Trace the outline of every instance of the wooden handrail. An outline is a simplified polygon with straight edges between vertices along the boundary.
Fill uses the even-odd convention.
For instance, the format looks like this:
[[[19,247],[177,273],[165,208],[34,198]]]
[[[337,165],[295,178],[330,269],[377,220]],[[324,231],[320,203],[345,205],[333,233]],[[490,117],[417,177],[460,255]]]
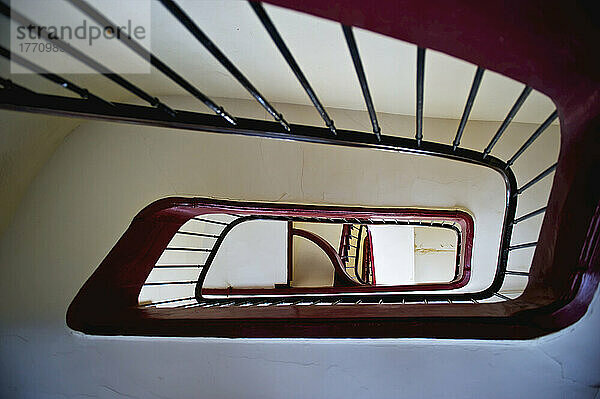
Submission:
[[[328,241],[316,234],[307,230],[292,228],[291,231],[291,235],[303,237],[314,243],[323,250],[330,260],[334,269],[334,286],[360,286],[361,284],[355,281],[345,272],[345,268],[340,256],[336,250],[331,245]]]

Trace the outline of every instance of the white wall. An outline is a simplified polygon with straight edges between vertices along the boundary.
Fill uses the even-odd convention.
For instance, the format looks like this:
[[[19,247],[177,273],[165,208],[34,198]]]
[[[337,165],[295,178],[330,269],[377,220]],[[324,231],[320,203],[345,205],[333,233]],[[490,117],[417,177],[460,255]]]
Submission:
[[[600,383],[600,350],[597,343],[599,297],[582,321],[557,334],[537,340],[514,342],[398,339],[388,340],[258,340],[92,337],[70,331],[65,324],[65,312],[74,295],[119,238],[135,214],[152,200],[170,195],[213,196],[219,198],[318,203],[405,205],[424,200],[427,206],[436,206],[434,199],[447,186],[469,189],[470,183],[461,178],[435,177],[410,182],[401,176],[397,154],[353,152],[351,172],[346,173],[343,161],[349,154],[322,146],[103,123],[85,123],[69,135],[30,185],[0,243],[0,396],[9,398],[120,397],[300,398],[305,397],[417,397],[496,398],[519,397],[562,398],[594,398]],[[539,158],[535,151],[527,155],[527,164],[516,165],[520,182],[535,175],[555,147],[543,147],[545,140],[557,139],[556,129],[541,137]],[[534,125],[515,125],[498,144],[498,153],[509,153],[535,129]],[[466,146],[484,146],[499,124],[474,122],[465,138]],[[425,134],[441,140],[452,136],[458,121],[427,120]],[[337,123],[368,130],[368,117],[363,113],[331,110]],[[384,131],[412,133],[413,118],[383,116]],[[294,120],[311,120],[314,109],[280,106]],[[266,115],[243,102],[232,108],[239,114]],[[375,182],[379,188],[371,193],[357,189],[366,181]],[[412,197],[405,192],[422,189],[432,192],[432,197]],[[485,190],[471,189],[456,196],[455,205],[460,206],[464,194],[483,190],[481,199],[486,201]],[[535,226],[524,233],[537,235]]]
[[[229,287],[240,288],[260,287],[273,288],[275,284],[285,284],[287,280],[287,222],[271,220],[252,220],[236,225],[227,235],[216,255],[206,277],[203,287],[210,288],[225,288]]]
[[[414,265],[416,282],[447,282],[452,280],[455,274],[456,266],[457,234],[452,230],[443,228],[421,227],[414,227],[415,256],[415,261]]]
[[[236,225],[225,237],[205,279],[203,286],[207,288],[250,287],[258,287],[273,288],[274,284],[287,283],[287,223],[282,221],[264,220],[251,220]],[[183,265],[189,267],[153,268],[145,283],[182,281],[197,282],[202,268],[189,266],[206,265],[209,253],[197,251],[175,251],[167,248],[198,248],[211,249],[216,242],[216,238],[176,234],[171,240],[155,265],[163,266]],[[144,285],[139,295],[139,303],[147,303],[195,296],[195,284],[174,284],[172,285]],[[210,223],[191,219],[180,227],[179,231],[217,235],[223,231],[224,225]],[[238,218],[225,214],[204,214],[201,219],[230,223]]]
[[[375,268],[375,273],[377,285],[414,284],[415,276],[414,228],[410,226],[369,226],[372,236],[373,253]]]

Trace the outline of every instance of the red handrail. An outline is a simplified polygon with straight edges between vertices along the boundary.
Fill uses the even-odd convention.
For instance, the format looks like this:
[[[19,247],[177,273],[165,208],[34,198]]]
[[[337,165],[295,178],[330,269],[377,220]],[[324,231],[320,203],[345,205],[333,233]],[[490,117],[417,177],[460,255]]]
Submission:
[[[325,252],[331,262],[334,269],[334,286],[356,286],[361,284],[350,278],[345,271],[344,265],[340,256],[331,245],[328,241],[316,234],[302,229],[291,228],[292,235],[302,237],[307,239],[314,243]]]

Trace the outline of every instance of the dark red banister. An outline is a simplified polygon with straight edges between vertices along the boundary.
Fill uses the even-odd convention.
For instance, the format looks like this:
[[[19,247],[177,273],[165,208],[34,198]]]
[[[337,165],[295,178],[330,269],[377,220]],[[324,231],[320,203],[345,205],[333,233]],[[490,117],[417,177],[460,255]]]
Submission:
[[[344,265],[340,256],[331,245],[328,241],[316,234],[305,230],[292,228],[290,233],[294,236],[300,236],[314,243],[325,252],[332,264],[334,269],[334,286],[356,286],[361,284],[353,280],[346,274]]]
[[[371,231],[367,228],[367,234],[364,241],[363,252],[363,273],[371,273],[371,280],[370,285],[376,285],[375,267],[373,251],[373,243]],[[366,274],[364,280],[368,282],[368,274]]]

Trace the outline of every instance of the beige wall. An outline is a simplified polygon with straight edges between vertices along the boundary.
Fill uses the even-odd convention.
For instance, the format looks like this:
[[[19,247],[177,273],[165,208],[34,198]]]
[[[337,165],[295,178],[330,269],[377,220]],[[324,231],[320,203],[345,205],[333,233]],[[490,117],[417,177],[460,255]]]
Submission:
[[[330,260],[324,252],[314,243],[302,237],[295,236],[293,240],[293,278],[292,285],[296,287],[317,287],[332,286],[334,278],[334,270]],[[315,233],[327,241],[337,252],[339,248],[340,240],[343,225],[336,224],[294,222],[294,228],[303,229]]]
[[[29,185],[56,149],[62,142],[65,136],[81,122],[79,120],[5,111],[0,110],[0,237],[8,225]]]
[[[451,230],[442,228],[420,227],[414,227],[415,260],[414,265],[416,282],[447,282],[452,280],[455,274],[456,262],[457,236],[455,232]]]

